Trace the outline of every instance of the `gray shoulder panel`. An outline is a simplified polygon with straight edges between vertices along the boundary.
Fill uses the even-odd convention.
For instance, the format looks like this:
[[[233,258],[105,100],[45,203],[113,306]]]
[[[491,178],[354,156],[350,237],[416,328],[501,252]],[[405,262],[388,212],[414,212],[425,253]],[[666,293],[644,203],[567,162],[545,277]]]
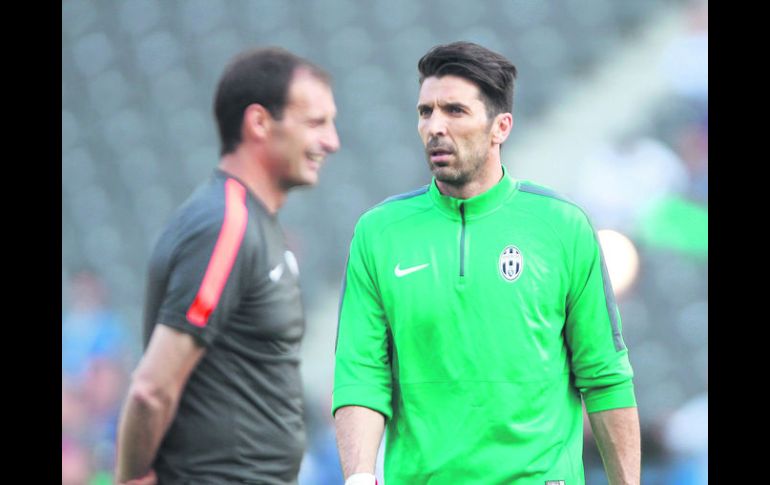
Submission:
[[[519,189],[524,192],[535,194],[553,198],[559,200],[566,202],[579,207],[576,203],[565,196],[551,189],[544,187],[528,182],[521,182]]]
[[[603,253],[596,230],[590,220],[590,218],[584,209],[579,205],[565,196],[551,189],[533,184],[528,182],[521,182],[519,189],[523,192],[530,193],[556,199],[572,205],[579,209],[585,216],[594,233],[594,236],[599,246],[600,258],[606,305],[611,324],[614,343],[616,351],[620,351],[626,348],[624,344],[618,323],[618,317],[619,313],[610,280]]]
[[[395,195],[389,197],[377,204],[373,206],[368,208],[364,213],[371,211],[379,207],[392,202],[413,198],[424,194],[428,192],[429,185],[425,185],[425,186],[410,192]]]
[[[413,191],[401,194],[396,195],[389,197],[378,204],[375,207],[383,205],[392,202],[412,198],[427,193],[429,187],[426,183],[426,185],[420,188]]]

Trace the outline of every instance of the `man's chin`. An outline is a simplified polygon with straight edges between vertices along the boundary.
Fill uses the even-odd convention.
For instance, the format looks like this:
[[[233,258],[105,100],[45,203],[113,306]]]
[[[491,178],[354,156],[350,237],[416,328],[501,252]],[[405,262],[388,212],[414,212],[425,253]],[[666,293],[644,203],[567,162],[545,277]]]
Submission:
[[[448,177],[453,171],[450,167],[446,166],[441,166],[431,163],[430,162],[429,167],[434,176]]]
[[[295,176],[290,179],[285,181],[284,186],[287,190],[293,188],[308,186],[315,186],[318,182],[319,178],[317,172],[312,174],[306,174]]]
[[[294,184],[294,187],[311,187],[317,185],[318,181],[317,177],[314,179],[304,179]]]
[[[457,171],[452,169],[449,167],[438,167],[434,165],[431,168],[432,173],[436,180],[445,184],[454,185],[463,185],[464,181],[462,175],[457,173]]]

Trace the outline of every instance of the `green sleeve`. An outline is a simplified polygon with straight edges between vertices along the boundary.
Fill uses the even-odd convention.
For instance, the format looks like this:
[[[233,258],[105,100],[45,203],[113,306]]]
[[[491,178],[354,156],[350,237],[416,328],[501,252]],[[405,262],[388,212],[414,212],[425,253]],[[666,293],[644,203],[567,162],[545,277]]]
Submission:
[[[628,352],[621,335],[621,320],[598,240],[593,229],[585,216],[577,218],[570,287],[567,300],[567,314],[565,334],[571,353],[571,368],[575,378],[575,385],[581,391],[588,413],[617,408],[636,406],[632,377],[633,373],[628,357]]]
[[[362,225],[359,221],[352,240],[341,297],[335,363],[332,414],[340,407],[350,405],[363,406],[379,412],[389,419],[392,415],[391,399],[392,381],[389,347],[389,333],[387,321],[376,282],[374,267],[367,254],[368,246]]]

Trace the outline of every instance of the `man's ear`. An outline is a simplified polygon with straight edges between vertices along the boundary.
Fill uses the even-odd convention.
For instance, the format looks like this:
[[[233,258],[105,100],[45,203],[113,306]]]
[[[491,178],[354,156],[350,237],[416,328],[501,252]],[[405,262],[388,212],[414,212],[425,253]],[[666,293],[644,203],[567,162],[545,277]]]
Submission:
[[[246,107],[243,117],[242,126],[243,140],[251,139],[258,140],[265,139],[268,135],[273,122],[273,118],[269,111],[264,106],[254,103]]]
[[[513,117],[511,113],[499,113],[494,120],[492,130],[492,141],[496,144],[501,144],[508,138],[513,126]]]

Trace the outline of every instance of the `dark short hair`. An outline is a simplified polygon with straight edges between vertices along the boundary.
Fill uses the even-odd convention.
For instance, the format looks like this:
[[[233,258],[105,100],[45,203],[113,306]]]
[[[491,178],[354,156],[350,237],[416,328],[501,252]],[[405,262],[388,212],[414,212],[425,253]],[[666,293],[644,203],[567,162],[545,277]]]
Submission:
[[[244,51],[233,58],[226,67],[218,83],[214,99],[213,107],[220,138],[220,154],[224,155],[235,150],[241,141],[241,130],[244,111],[250,105],[255,103],[264,106],[274,118],[281,120],[287,102],[289,85],[297,69],[304,68],[320,80],[330,84],[330,76],[324,70],[307,60],[279,47],[261,47]]]
[[[418,61],[419,80],[420,86],[427,77],[442,77],[446,75],[455,75],[466,79],[477,85],[480,90],[489,119],[500,113],[512,112],[513,104],[513,87],[517,71],[515,66],[503,56],[484,47],[474,43],[462,41],[434,46]]]

